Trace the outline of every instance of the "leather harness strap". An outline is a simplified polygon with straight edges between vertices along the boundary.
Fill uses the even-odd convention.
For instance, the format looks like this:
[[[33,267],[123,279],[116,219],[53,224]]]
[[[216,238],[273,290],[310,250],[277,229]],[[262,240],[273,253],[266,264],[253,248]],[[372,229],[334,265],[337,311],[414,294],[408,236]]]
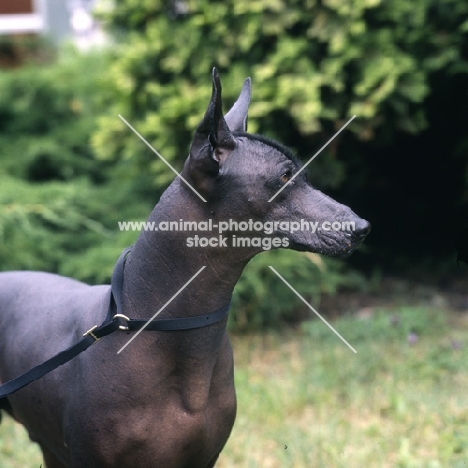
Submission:
[[[170,319],[162,319],[154,320],[147,324],[147,320],[131,319],[122,314],[122,296],[124,272],[126,258],[132,247],[129,247],[123,251],[117,262],[112,275],[110,302],[106,319],[100,326],[96,325],[86,332],[80,340],[68,348],[53,357],[0,386],[0,399],[4,398],[43,376],[74,358],[102,338],[118,330],[124,330],[129,331],[138,330],[144,327],[144,331],[173,331],[197,329],[217,323],[227,316],[230,306],[230,302],[219,310],[211,313],[199,316]]]

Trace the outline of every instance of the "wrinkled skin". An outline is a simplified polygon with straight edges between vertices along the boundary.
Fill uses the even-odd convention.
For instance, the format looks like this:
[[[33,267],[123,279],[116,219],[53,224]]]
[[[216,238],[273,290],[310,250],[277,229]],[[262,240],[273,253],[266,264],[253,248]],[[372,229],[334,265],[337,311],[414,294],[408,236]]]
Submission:
[[[232,351],[224,320],[210,327],[187,331],[141,333],[120,355],[116,353],[130,338],[131,333],[120,331],[104,338],[73,360],[0,402],[0,406],[25,426],[33,440],[40,444],[48,468],[111,468],[208,468],[213,467],[232,429],[236,412]],[[316,221],[353,221],[356,228],[353,232],[289,232],[278,225],[270,235],[287,241],[289,248],[335,256],[349,255],[363,240],[371,226],[350,210],[310,186],[302,173],[272,201],[268,201],[300,168],[300,163],[278,144],[246,133],[247,111],[250,98],[250,80],[246,80],[238,101],[224,118],[221,107],[221,88],[218,76],[214,71],[212,99],[202,122],[197,129],[182,175],[207,201],[203,201],[178,177],[163,195],[150,216],[149,221],[192,220],[226,220],[287,221],[304,219]],[[263,249],[257,246],[229,247],[235,232],[229,229],[224,234],[229,241],[227,247],[187,247],[187,237],[198,233],[152,231],[142,232],[128,258],[124,274],[123,311],[128,317],[148,319],[174,295],[201,266],[207,267],[164,311],[163,317],[195,316],[219,309],[229,301],[234,286],[248,261]],[[104,320],[110,296],[110,286],[90,286],[71,279],[40,272],[11,272],[0,274],[0,382],[5,382],[43,361],[77,341],[85,331]],[[242,235],[267,237],[266,233],[250,232]]]

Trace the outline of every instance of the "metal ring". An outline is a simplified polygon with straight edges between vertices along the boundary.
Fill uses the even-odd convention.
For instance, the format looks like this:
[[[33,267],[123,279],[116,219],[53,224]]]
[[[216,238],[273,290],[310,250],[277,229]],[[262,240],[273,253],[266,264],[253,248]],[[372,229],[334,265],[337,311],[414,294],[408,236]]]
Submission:
[[[119,318],[123,319],[128,322],[130,321],[130,318],[122,314],[117,314],[113,316],[113,320]],[[120,325],[119,328],[121,330],[129,330],[129,327],[124,325]]]

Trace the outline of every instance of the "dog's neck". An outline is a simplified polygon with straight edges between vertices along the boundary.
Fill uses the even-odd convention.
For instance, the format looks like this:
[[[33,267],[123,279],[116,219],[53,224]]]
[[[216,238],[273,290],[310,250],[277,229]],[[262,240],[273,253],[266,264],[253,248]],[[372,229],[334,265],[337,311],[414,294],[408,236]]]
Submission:
[[[124,308],[132,318],[148,319],[183,287],[201,268],[205,267],[193,281],[166,307],[159,317],[180,317],[202,315],[219,309],[229,302],[233,289],[243,270],[254,252],[229,247],[191,247],[187,245],[187,238],[197,234],[193,232],[155,230],[142,232],[134,246],[126,263],[124,281]],[[156,225],[163,221],[206,221],[217,214],[210,212],[209,206],[197,200],[195,195],[187,197],[187,188],[182,186],[182,182],[177,178],[162,196],[160,201],[155,207],[148,220]],[[199,235],[218,237],[218,232],[198,232]]]

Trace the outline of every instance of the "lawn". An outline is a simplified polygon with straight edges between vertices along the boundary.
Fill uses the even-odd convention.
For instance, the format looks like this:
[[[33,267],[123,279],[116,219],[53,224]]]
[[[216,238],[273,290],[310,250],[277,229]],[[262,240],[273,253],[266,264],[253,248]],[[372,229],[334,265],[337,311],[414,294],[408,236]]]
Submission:
[[[304,324],[300,330],[233,337],[236,360],[236,383],[238,398],[238,415],[232,434],[216,468],[244,467],[287,468],[455,468],[468,466],[468,315],[450,313],[422,307],[402,307],[388,311],[375,311],[362,318],[342,318],[331,323],[356,350],[356,355],[318,319]],[[41,458],[20,427],[5,417],[0,429],[0,468],[40,468]]]

